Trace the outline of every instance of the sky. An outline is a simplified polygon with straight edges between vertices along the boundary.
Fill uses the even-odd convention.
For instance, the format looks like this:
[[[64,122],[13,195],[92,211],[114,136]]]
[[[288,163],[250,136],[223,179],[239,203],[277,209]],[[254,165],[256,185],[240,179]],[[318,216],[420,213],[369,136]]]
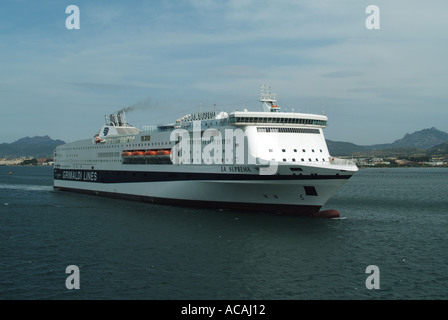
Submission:
[[[324,132],[327,139],[366,145],[392,142],[408,133],[433,127],[448,133],[448,18],[448,0],[413,1],[405,0],[202,0],[100,1],[88,0],[55,1],[3,0],[0,5],[0,143],[9,143],[24,137],[45,135],[68,142],[90,138],[101,129],[106,114],[114,113],[124,107],[135,106],[134,111],[127,113],[127,121],[138,127],[172,122],[185,114],[201,111],[246,109],[260,112],[260,86],[266,83],[277,96],[278,104],[284,111],[323,113],[330,119]],[[376,5],[379,10],[379,29],[368,29],[365,24],[373,12],[365,13],[368,5]],[[66,21],[73,23],[73,11],[65,12],[69,4],[79,7],[79,29],[68,29]]]

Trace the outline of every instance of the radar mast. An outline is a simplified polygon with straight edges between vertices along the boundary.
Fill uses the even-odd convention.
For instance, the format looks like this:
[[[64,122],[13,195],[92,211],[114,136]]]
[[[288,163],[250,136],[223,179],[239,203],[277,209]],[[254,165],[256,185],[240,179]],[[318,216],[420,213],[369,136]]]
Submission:
[[[270,86],[266,85],[262,85],[260,91],[261,91],[260,102],[262,103],[263,111],[268,112],[278,112],[281,110],[280,109],[276,103],[277,102],[276,98],[276,94],[272,94],[270,91]]]

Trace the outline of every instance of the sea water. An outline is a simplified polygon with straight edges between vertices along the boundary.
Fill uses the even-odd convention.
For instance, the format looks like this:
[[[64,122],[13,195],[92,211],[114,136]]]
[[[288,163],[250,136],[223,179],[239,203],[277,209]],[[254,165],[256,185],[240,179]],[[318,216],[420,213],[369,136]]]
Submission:
[[[0,299],[173,299],[254,300],[363,299],[448,299],[448,168],[380,168],[360,169],[333,197],[322,209],[338,209],[343,219],[330,219],[295,217],[264,213],[165,206],[53,190],[52,167],[14,167],[2,166],[0,172]],[[79,289],[69,289],[66,282],[75,275],[66,271],[68,266],[77,266]],[[371,273],[368,266],[375,266],[379,272]],[[368,288],[373,282],[377,288]]]

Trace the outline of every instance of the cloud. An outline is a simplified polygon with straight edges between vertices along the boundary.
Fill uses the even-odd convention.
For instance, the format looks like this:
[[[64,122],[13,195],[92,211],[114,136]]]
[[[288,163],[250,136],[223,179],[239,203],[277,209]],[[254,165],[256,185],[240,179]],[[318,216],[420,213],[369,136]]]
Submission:
[[[245,65],[229,65],[229,66],[218,68],[215,69],[212,74],[216,76],[222,76],[229,77],[233,79],[238,78],[257,78],[255,79],[261,78],[266,76],[266,73],[265,73],[260,69],[253,67]]]
[[[74,82],[72,83],[68,83],[80,88],[95,90],[108,91],[127,90],[135,88],[135,86],[126,85],[114,84],[97,83],[83,82]]]
[[[41,118],[42,131],[52,127],[53,122],[64,122],[67,114],[74,116],[90,114],[83,125],[87,131],[97,125],[92,115],[109,113],[120,107],[143,101],[150,95],[153,104],[170,106],[170,115],[204,103],[222,105],[258,99],[259,85],[267,82],[285,105],[304,110],[320,110],[323,101],[344,113],[345,117],[333,114],[340,122],[329,130],[333,134],[342,134],[354,124],[344,119],[369,111],[371,118],[387,113],[391,119],[395,117],[391,110],[405,109],[412,100],[413,107],[421,106],[430,114],[439,114],[433,126],[448,130],[438,123],[443,102],[448,100],[446,89],[448,66],[445,62],[448,52],[447,37],[448,21],[444,18],[448,3],[438,0],[422,3],[378,0],[375,4],[381,9],[381,30],[369,31],[365,27],[367,1],[293,0],[228,0],[134,1],[129,4],[111,0],[106,4],[78,0],[81,13],[81,30],[69,31],[64,28],[66,14],[50,1],[44,1],[23,10],[13,1],[0,8],[0,39],[6,50],[0,50],[2,86],[1,106],[11,106],[35,119],[42,116],[42,107],[52,115],[52,120]],[[70,137],[58,137],[58,132],[42,132],[68,141]],[[3,138],[12,131],[4,127],[0,133]],[[418,127],[419,117],[406,126]],[[20,14],[18,27],[11,13]],[[45,21],[44,25],[35,24],[37,20]],[[19,115],[13,122],[23,121]],[[21,135],[9,138],[16,141]],[[383,141],[364,141],[368,144]],[[389,130],[395,130],[392,121]],[[84,129],[77,128],[79,136]]]
[[[363,72],[357,71],[343,70],[339,70],[341,71],[336,71],[324,74],[322,74],[323,77],[334,78],[341,78],[354,77],[358,77],[363,75]]]

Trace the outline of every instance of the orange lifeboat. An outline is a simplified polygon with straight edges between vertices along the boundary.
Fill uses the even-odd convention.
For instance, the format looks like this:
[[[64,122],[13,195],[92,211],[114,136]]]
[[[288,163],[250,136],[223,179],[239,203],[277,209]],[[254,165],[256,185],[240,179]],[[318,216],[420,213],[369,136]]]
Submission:
[[[132,154],[133,156],[137,156],[144,155],[144,152],[140,151],[134,151]]]
[[[123,152],[122,151],[122,156],[130,156],[133,154],[130,152],[125,152],[127,151]]]
[[[168,150],[159,150],[157,153],[157,155],[170,155],[170,151]]]
[[[157,152],[153,150],[149,150],[144,153],[146,156],[150,156],[158,154],[157,153]]]

